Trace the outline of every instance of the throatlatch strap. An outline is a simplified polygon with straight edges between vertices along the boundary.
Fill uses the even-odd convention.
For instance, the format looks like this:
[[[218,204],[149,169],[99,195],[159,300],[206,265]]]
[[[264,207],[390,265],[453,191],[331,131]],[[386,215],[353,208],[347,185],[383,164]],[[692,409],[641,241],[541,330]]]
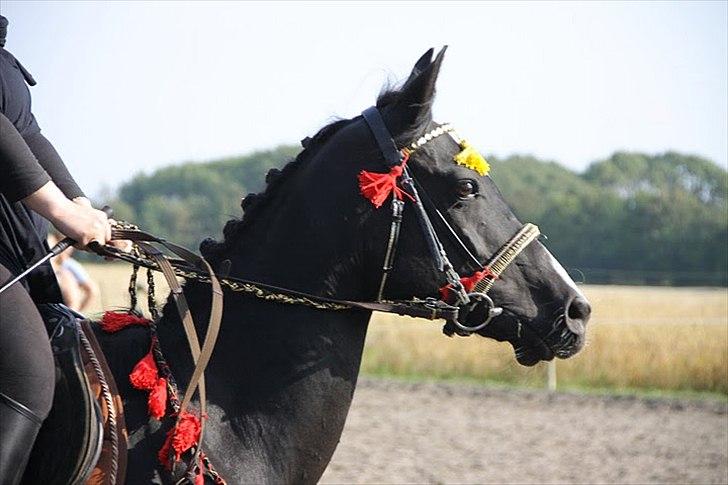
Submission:
[[[363,111],[362,115],[369,127],[384,157],[386,163],[389,168],[400,164],[402,159],[401,152],[397,148],[388,130],[380,113],[376,107],[372,106]]]

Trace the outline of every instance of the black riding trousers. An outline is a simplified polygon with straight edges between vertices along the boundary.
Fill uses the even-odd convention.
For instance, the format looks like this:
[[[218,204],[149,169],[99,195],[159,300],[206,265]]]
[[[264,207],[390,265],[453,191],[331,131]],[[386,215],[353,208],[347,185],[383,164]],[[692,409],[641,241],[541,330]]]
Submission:
[[[48,336],[42,319],[28,293],[22,284],[15,284],[0,295],[0,392],[29,408],[35,414],[44,420],[51,408],[55,382],[55,369]],[[14,276],[0,263],[0,282],[4,283]]]

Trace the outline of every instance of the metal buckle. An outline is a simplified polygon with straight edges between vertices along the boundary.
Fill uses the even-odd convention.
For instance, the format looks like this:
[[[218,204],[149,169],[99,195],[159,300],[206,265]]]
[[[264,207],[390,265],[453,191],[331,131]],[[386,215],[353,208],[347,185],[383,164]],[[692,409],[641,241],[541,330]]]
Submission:
[[[475,332],[487,326],[492,319],[502,314],[503,310],[501,307],[496,307],[492,299],[487,294],[480,292],[468,293],[469,303],[460,306],[459,314],[457,319],[453,319],[452,322],[458,329],[464,332],[471,333]],[[461,324],[458,320],[461,319],[465,321],[471,313],[475,310],[478,305],[484,303],[487,305],[487,315],[484,321],[478,325],[470,326]]]

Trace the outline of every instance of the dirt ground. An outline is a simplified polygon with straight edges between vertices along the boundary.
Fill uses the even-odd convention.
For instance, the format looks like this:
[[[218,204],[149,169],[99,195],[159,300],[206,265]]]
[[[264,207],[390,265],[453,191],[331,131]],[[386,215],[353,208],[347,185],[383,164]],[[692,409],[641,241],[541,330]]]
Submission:
[[[504,390],[449,383],[414,383],[361,378],[340,444],[322,479],[323,483],[698,483],[728,483],[728,404],[724,402],[586,395],[567,393],[551,394],[545,391]]]

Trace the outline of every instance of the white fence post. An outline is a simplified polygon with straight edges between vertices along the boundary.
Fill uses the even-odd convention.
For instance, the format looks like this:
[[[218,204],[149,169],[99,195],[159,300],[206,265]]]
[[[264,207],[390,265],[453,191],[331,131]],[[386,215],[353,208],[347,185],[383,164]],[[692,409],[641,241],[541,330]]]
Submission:
[[[557,385],[557,380],[556,359],[547,362],[547,387],[549,391],[556,391]]]

